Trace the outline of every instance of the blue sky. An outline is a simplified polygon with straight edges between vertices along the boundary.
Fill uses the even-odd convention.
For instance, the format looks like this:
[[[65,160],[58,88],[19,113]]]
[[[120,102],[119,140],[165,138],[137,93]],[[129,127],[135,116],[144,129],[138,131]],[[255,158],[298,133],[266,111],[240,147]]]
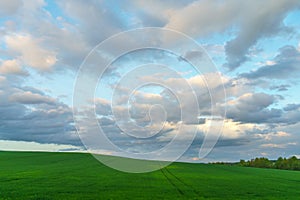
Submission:
[[[95,66],[86,76],[87,83],[98,69],[106,67],[105,75],[99,79],[94,101],[97,118],[107,136],[121,149],[131,152],[143,152],[150,151],[168,143],[177,134],[187,138],[190,130],[198,129],[195,139],[180,160],[195,161],[205,137],[205,129],[212,120],[204,116],[213,115],[223,120],[222,134],[213,150],[202,161],[233,161],[260,156],[272,157],[300,155],[299,148],[300,136],[298,131],[300,127],[300,82],[300,4],[298,0],[274,1],[270,0],[241,2],[237,0],[219,1],[198,0],[178,1],[80,1],[12,0],[0,2],[0,150],[42,150],[56,151],[63,150],[73,150],[82,151],[86,148],[75,130],[79,127],[73,120],[73,95],[76,78],[84,59],[93,48],[111,36],[131,29],[149,27],[157,27],[180,32],[194,39],[205,51],[197,52],[191,49],[180,56],[192,59],[198,58],[204,52],[206,58],[210,57],[218,70],[210,73],[199,74],[192,66],[177,55],[161,50],[141,49],[130,52],[118,58],[107,67],[95,62],[89,62]],[[190,85],[199,102],[198,109],[204,120],[197,124],[185,123],[180,118],[180,110],[191,103],[186,99],[179,103],[173,93],[184,88],[183,80]],[[131,121],[147,128],[142,131],[153,129],[159,125],[155,120],[162,118],[166,112],[165,125],[157,136],[148,140],[137,140],[125,134],[118,125],[135,134],[142,133],[132,129]],[[127,121],[122,118],[122,125],[118,124],[112,105],[129,106],[132,119],[126,128]],[[174,88],[174,91],[155,85],[142,86],[133,93],[128,93],[132,88],[127,88],[142,81],[160,82]],[[215,102],[210,102],[207,88],[203,82],[205,78],[217,98]],[[123,154],[100,147],[92,147],[99,152],[119,155]],[[131,45],[128,40],[109,47],[111,52],[125,45]],[[220,97],[221,80],[223,81],[226,94],[226,99]],[[82,117],[94,110],[94,106],[86,105],[86,109]],[[149,63],[153,65],[135,73],[135,69]],[[148,112],[150,108],[154,108],[154,121]],[[162,64],[168,67],[157,71],[157,64]],[[180,48],[178,41],[169,39],[174,46]],[[118,83],[125,77],[125,82],[119,88]],[[103,53],[107,57],[112,56],[108,51]],[[115,91],[118,99],[112,102]],[[214,114],[210,109],[212,105],[216,109]],[[124,100],[131,96],[129,104]],[[167,70],[175,70],[177,74],[171,73]],[[172,155],[165,155],[166,160]],[[139,41],[142,37],[132,39]],[[216,122],[211,126],[219,126]],[[226,107],[227,113],[222,113]],[[182,123],[184,128],[178,128]]]

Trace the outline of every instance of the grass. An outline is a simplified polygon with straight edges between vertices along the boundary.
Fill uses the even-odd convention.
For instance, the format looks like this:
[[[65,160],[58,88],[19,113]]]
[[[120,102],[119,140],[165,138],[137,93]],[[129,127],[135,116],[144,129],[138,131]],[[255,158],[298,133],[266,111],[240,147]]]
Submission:
[[[107,167],[96,160],[89,154],[77,153],[57,153],[35,152],[0,152],[0,199],[39,199],[43,200],[52,199],[146,199],[300,199],[300,172],[283,170],[251,168],[232,166],[200,164],[175,163],[161,170],[149,173],[139,174],[133,174],[120,172]]]

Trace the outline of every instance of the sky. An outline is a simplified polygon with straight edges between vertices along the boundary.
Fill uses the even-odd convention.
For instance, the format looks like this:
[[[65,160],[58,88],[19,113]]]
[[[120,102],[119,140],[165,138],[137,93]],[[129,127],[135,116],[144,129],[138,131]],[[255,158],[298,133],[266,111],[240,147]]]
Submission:
[[[181,161],[196,162],[235,161],[257,157],[267,157],[273,159],[295,155],[300,157],[300,82],[300,2],[296,0],[261,1],[215,0],[157,1],[135,0],[112,1],[74,0],[55,1],[47,0],[11,0],[0,2],[0,150],[65,151],[83,151],[87,150],[106,154],[138,157],[139,153],[145,158],[156,158],[169,160],[179,156]],[[165,151],[158,151],[175,140],[174,146]],[[133,48],[143,43],[151,44],[151,48]],[[198,151],[207,149],[207,153],[200,160]],[[99,125],[105,136],[99,137]],[[117,148],[110,148],[107,139]],[[126,53],[118,55],[124,49],[130,49]],[[159,31],[152,34],[149,27]],[[130,30],[142,31],[140,35]],[[195,42],[189,46],[186,41]],[[161,49],[165,45],[170,49]],[[145,156],[146,152],[155,152]],[[148,41],[153,38],[153,44]]]

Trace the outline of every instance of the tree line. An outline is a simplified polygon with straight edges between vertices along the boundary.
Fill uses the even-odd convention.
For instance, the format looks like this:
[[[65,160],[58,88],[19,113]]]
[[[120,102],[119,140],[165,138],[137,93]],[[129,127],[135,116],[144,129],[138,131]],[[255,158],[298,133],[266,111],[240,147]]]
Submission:
[[[252,159],[247,161],[243,160],[240,160],[239,164],[238,162],[238,165],[248,167],[268,168],[280,169],[291,170],[300,170],[300,160],[295,156],[293,156],[289,158],[284,158],[280,157],[276,160],[269,160],[269,159],[264,157]]]

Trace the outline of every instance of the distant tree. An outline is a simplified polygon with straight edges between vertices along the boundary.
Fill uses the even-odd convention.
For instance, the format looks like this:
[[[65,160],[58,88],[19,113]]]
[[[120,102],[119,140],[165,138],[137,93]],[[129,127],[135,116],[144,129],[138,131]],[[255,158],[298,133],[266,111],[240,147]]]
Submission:
[[[282,169],[289,170],[300,170],[300,160],[295,156],[293,156],[289,158],[285,158],[279,157],[276,161],[272,161],[267,158],[264,157],[256,158],[246,161],[242,159],[237,163],[229,163],[219,162],[213,164],[230,165],[236,165],[248,167],[268,168]]]
[[[275,163],[275,168],[279,169],[283,169],[284,163],[284,159],[281,157],[279,157]]]
[[[300,162],[297,158],[296,156],[292,156],[292,157],[288,159],[289,163],[289,165],[290,169],[295,170],[300,170]]]
[[[246,166],[246,161],[242,159],[241,161],[240,159],[239,165],[242,166]]]
[[[300,170],[300,160],[295,156],[291,156],[293,157],[287,158],[289,159],[280,157],[275,161],[271,161],[268,159],[263,157],[259,158],[252,159],[248,161],[242,160],[238,163],[240,166],[245,166],[263,168],[274,168],[278,169],[295,170]]]
[[[259,158],[251,159],[249,165],[249,166],[253,167],[266,168],[271,168],[273,165],[271,161],[270,162],[267,158],[261,157],[263,158]]]

